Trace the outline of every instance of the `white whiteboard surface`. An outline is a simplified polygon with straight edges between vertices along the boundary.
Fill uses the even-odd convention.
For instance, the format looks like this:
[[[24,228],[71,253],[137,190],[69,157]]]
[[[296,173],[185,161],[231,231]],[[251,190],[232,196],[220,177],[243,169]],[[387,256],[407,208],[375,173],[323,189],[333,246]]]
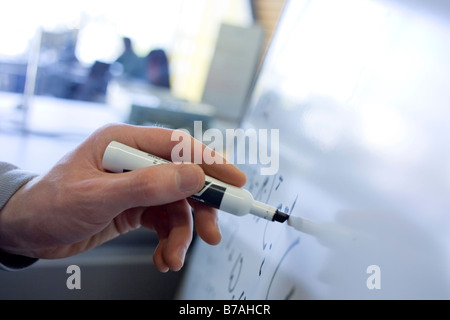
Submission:
[[[421,1],[321,0],[307,1],[293,0],[288,3],[282,22],[266,60],[255,90],[244,128],[280,129],[280,171],[274,176],[260,176],[258,166],[242,166],[248,176],[247,188],[259,200],[313,222],[319,231],[314,235],[296,231],[285,224],[267,222],[252,216],[237,217],[221,212],[219,217],[224,240],[217,246],[209,246],[199,240],[190,255],[185,278],[179,297],[183,299],[450,299],[450,285],[450,10],[445,1]]]

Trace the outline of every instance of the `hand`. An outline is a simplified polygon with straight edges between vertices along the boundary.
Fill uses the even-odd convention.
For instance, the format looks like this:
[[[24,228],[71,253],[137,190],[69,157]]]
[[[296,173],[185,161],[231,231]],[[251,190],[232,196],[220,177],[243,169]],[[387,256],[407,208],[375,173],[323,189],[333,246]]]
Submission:
[[[149,127],[139,127],[127,125],[110,125],[96,131],[74,150],[63,158],[46,174],[33,179],[21,188],[8,202],[0,213],[0,249],[7,252],[31,257],[49,259],[68,257],[88,250],[127,232],[142,226],[157,232],[159,243],[154,253],[153,260],[159,271],[180,270],[183,265],[186,251],[192,240],[194,217],[197,234],[206,242],[214,246],[221,241],[221,235],[217,223],[217,211],[193,200],[188,202],[187,197],[198,192],[204,186],[204,173],[239,187],[245,185],[246,176],[232,164],[165,164],[119,174],[106,172],[102,167],[102,158],[107,145],[114,140],[170,160],[171,150],[179,141],[171,141],[172,130]],[[195,144],[199,142],[190,137]],[[192,216],[191,207],[195,211]]]

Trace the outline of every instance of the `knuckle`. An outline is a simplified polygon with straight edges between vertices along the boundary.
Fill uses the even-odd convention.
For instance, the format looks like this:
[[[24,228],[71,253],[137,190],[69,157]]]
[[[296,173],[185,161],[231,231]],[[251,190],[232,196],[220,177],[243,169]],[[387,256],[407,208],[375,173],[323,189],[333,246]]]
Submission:
[[[162,204],[167,202],[176,194],[175,179],[172,177],[173,173],[169,170],[165,170],[161,168],[152,167],[137,171],[135,179],[130,180],[130,190],[135,194],[138,199],[144,199],[151,204]]]

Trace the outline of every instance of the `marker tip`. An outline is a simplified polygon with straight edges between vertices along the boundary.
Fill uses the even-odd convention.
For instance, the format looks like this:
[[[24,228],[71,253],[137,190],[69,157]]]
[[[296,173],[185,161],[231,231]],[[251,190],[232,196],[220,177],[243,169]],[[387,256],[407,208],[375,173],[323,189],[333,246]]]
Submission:
[[[303,221],[303,219],[299,217],[291,217],[293,216],[289,217],[288,225],[289,225],[294,228],[298,230],[298,231],[302,231]]]

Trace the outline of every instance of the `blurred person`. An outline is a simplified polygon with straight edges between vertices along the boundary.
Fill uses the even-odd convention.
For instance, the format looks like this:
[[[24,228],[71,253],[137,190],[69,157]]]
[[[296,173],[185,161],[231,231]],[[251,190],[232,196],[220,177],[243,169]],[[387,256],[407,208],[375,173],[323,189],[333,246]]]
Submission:
[[[123,75],[132,78],[136,78],[143,79],[145,76],[145,68],[144,59],[138,56],[135,52],[133,47],[132,40],[128,37],[122,37],[124,49],[121,55],[117,58],[115,62],[120,64],[123,69]]]
[[[103,62],[99,61],[95,61],[91,67],[88,75],[84,83],[80,84],[74,96],[75,99],[86,101],[91,101],[95,102],[104,103],[107,90],[108,84],[111,78],[110,68],[110,64]]]
[[[217,221],[217,210],[186,198],[198,192],[204,185],[205,173],[240,187],[245,184],[246,176],[232,164],[166,164],[118,174],[105,171],[102,166],[102,158],[107,145],[114,140],[170,160],[172,148],[179,142],[171,140],[173,130],[155,127],[140,127],[122,124],[101,127],[76,148],[65,156],[48,173],[37,175],[23,171],[11,164],[0,163],[0,269],[19,270],[30,266],[39,259],[56,259],[72,256],[94,248],[120,235],[143,226],[157,233],[159,243],[153,255],[154,264],[160,272],[177,271],[182,268],[187,250],[192,241],[194,221],[198,235],[206,242],[213,245],[220,243],[221,236]],[[189,136],[193,144],[200,143],[202,148],[207,147]]]
[[[170,83],[169,66],[168,59],[166,53],[163,49],[155,49],[150,51],[146,58],[146,73],[147,79],[151,85],[165,88],[170,89]]]

